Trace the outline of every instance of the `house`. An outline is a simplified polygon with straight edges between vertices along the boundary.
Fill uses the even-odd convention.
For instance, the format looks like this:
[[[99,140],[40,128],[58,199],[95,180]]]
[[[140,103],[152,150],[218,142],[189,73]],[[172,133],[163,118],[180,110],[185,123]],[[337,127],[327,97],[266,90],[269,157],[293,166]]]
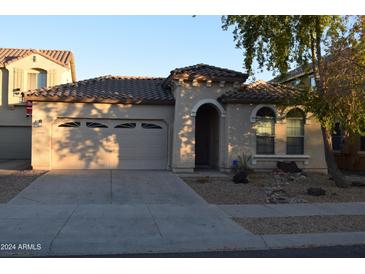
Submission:
[[[0,48],[0,147],[0,160],[5,159],[31,159],[31,118],[26,116],[26,104],[25,91],[38,88],[47,87],[70,82],[76,80],[73,56],[72,52],[61,50],[46,50],[24,49]]]
[[[365,171],[365,136],[353,136],[352,141],[346,140],[342,131],[340,123],[336,123],[332,133],[332,146],[338,167],[343,170],[356,171]],[[288,72],[286,76],[279,76],[271,80],[270,82],[283,84],[301,88],[310,88],[315,89],[316,86],[314,76],[311,68],[299,67]],[[327,56],[325,59],[326,63],[332,64],[332,67],[336,65],[332,56]]]
[[[278,108],[281,104],[298,96],[299,91],[293,88],[261,81],[245,85],[247,74],[223,68],[202,64],[192,66],[174,69],[166,78],[107,76],[34,90],[27,95],[27,99],[33,101],[32,136],[32,166],[36,169],[164,169],[176,172],[192,172],[198,168],[208,168],[225,172],[231,170],[233,161],[243,154],[252,156],[250,164],[255,170],[270,170],[275,167],[277,161],[296,161],[298,165],[308,171],[327,172],[319,123],[309,114],[304,112],[298,107]]]

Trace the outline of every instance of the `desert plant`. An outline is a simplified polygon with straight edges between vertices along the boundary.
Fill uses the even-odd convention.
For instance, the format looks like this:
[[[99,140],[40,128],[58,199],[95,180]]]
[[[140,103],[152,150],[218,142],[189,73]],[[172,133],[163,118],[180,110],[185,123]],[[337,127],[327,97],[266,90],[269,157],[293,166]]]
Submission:
[[[247,173],[251,173],[254,171],[249,167],[248,162],[251,160],[252,156],[250,155],[245,155],[245,153],[242,153],[242,155],[239,155],[237,158],[236,164],[234,167],[234,173],[239,173],[237,172],[243,171]]]

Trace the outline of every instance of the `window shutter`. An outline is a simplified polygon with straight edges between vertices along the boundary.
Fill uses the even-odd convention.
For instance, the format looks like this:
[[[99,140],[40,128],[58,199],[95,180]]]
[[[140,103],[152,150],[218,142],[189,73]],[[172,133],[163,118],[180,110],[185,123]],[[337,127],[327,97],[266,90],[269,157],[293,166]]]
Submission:
[[[48,86],[54,86],[60,84],[58,72],[58,71],[54,69],[49,71],[47,77],[48,81],[46,82],[48,82]]]
[[[24,84],[23,86],[24,80],[23,81],[24,76],[24,70],[23,70],[19,68],[14,68],[13,75],[13,89],[19,89],[20,92],[24,90]]]

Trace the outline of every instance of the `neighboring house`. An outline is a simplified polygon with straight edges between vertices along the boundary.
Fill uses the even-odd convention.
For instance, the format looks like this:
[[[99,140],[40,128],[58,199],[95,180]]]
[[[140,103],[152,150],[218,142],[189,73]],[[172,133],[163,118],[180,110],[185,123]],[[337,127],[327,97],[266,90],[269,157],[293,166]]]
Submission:
[[[270,170],[276,167],[276,161],[296,161],[298,165],[308,171],[327,172],[319,123],[299,108],[279,110],[276,106],[299,95],[297,89],[259,81],[251,84],[243,85],[249,75],[239,72],[203,64],[173,70],[167,78],[157,78],[106,76],[32,91],[27,96],[33,103],[32,158],[32,167],[38,169],[164,169],[176,172],[192,172],[198,168],[209,168],[224,171],[230,171],[234,160],[243,153],[252,156],[251,166],[257,170]]]
[[[25,92],[33,89],[47,87],[70,82],[76,80],[73,56],[72,52],[60,50],[45,50],[23,49],[0,48],[0,134],[0,159],[31,159],[31,118],[26,116],[26,103]]]
[[[365,171],[365,136],[353,136],[351,142],[345,140],[343,133],[341,129],[341,126],[338,122],[332,132],[332,145],[335,155],[336,161],[340,169],[354,171]],[[300,88],[310,88],[315,89],[315,85],[316,87],[314,76],[311,69],[305,69],[301,67],[296,68],[296,69],[289,71],[285,77],[279,76],[269,81],[273,83],[278,83],[295,87]]]

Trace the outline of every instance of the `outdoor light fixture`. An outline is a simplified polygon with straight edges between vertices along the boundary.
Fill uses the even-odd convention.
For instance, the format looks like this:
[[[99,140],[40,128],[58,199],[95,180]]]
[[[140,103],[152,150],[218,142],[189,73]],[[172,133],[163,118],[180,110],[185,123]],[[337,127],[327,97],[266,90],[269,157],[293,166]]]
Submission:
[[[33,127],[37,128],[42,127],[42,119],[38,119],[40,120],[35,120],[33,123]]]

